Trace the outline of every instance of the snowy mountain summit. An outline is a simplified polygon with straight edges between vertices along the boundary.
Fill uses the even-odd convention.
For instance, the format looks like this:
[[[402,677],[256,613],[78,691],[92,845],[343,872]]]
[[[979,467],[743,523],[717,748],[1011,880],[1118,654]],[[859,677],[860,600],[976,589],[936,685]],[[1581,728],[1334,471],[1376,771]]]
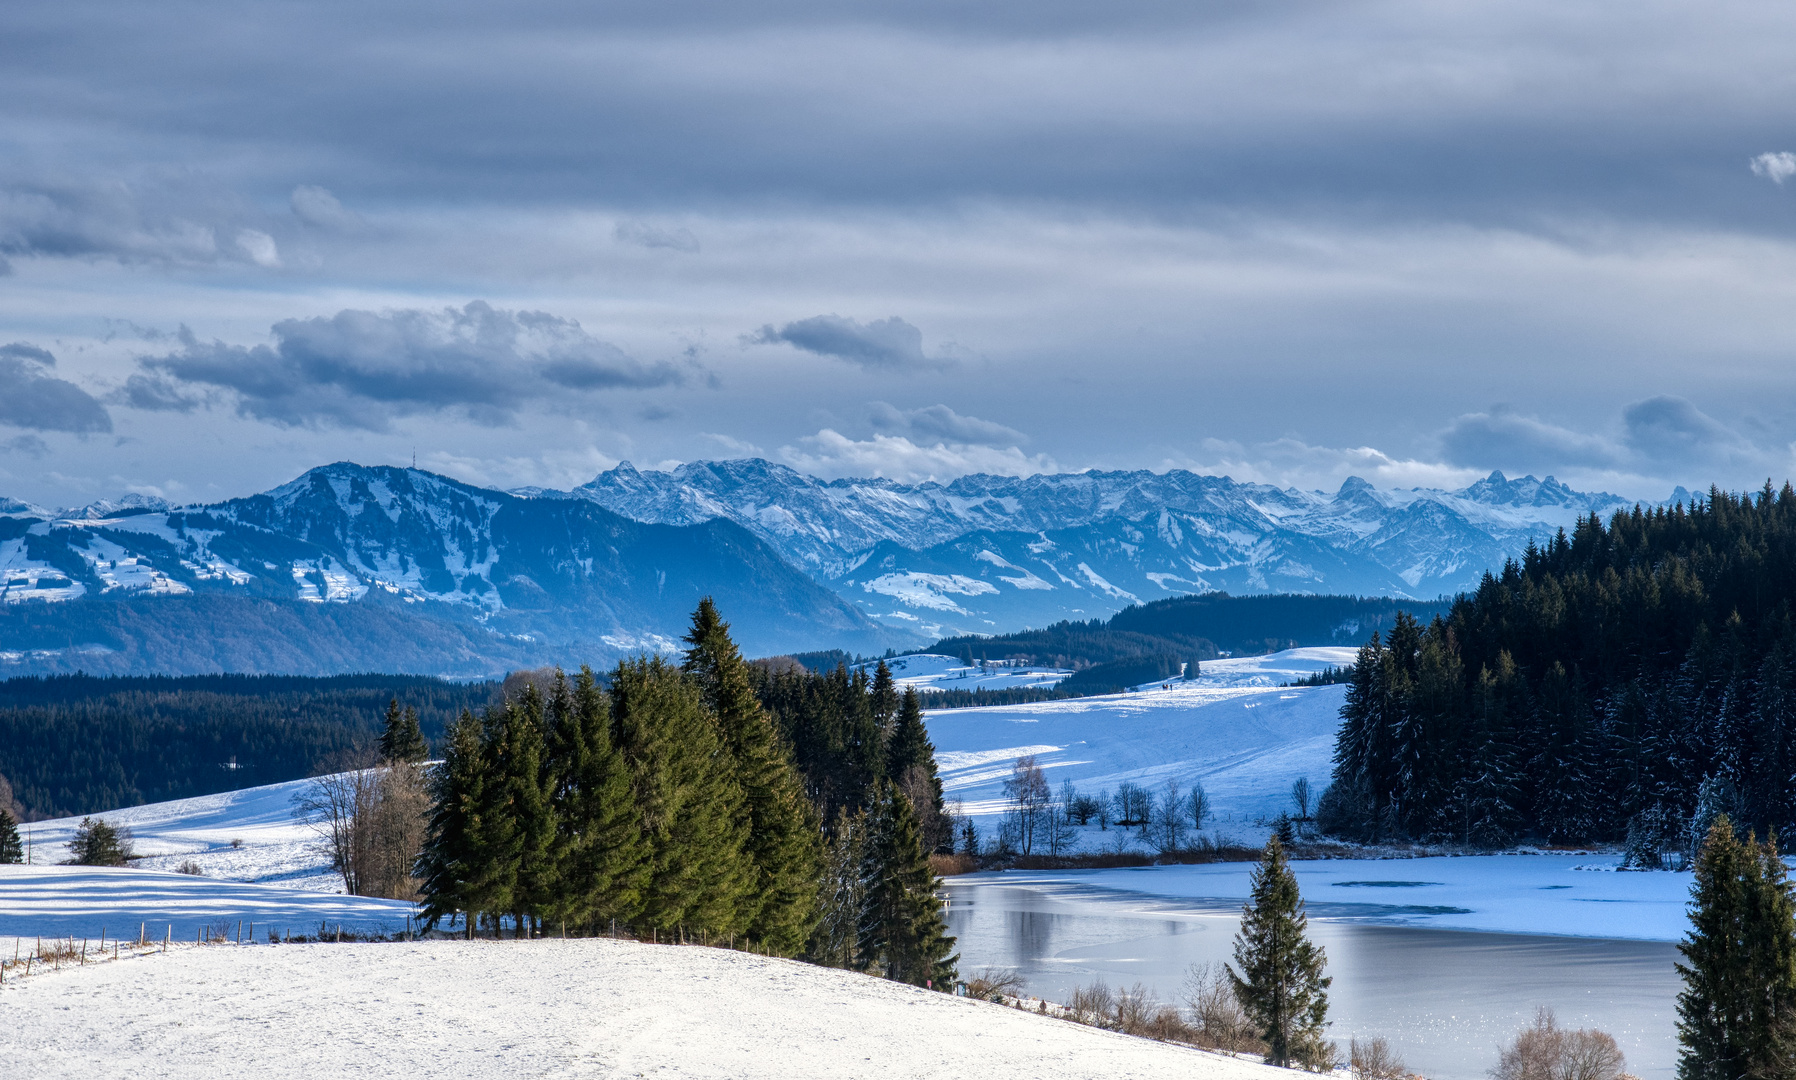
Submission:
[[[568,493],[531,492],[538,497],[584,498],[632,520],[682,525],[723,517],[742,526],[883,622],[935,633],[980,632],[1104,615],[1135,602],[1206,591],[1337,593],[1428,599],[1473,587],[1483,573],[1587,514],[1607,515],[1632,503],[1609,493],[1579,493],[1551,477],[1509,479],[1499,471],[1461,490],[1379,490],[1359,477],[1348,478],[1334,494],[1250,483],[1184,471],[1102,471],[1021,477],[975,474],[946,483],[905,484],[880,478],[819,479],[763,459],[694,462],[670,471],[642,471],[625,462]]]

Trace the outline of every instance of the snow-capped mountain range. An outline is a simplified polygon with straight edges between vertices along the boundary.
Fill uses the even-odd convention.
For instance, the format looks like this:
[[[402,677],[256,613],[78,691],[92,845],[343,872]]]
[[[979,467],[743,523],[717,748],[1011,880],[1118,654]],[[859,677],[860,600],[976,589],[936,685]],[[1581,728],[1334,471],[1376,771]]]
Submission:
[[[897,640],[736,524],[722,518],[682,525],[632,521],[585,500],[534,499],[472,486],[420,470],[340,464],[318,468],[264,494],[206,506],[173,507],[149,499],[49,512],[14,502],[0,512],[0,609],[14,617],[0,623],[0,674],[30,670],[106,670],[105,655],[143,644],[105,640],[119,635],[116,601],[207,599],[209,618],[264,619],[265,602],[311,602],[389,618],[393,613],[455,623],[468,633],[472,652],[450,674],[498,673],[522,661],[600,664],[635,651],[672,649],[697,599],[712,594],[734,622],[745,647],[763,653],[822,647],[883,648]],[[183,663],[199,670],[252,670],[258,654],[252,645],[222,657],[193,641]],[[74,629],[47,632],[30,618],[32,601],[65,602],[94,616]],[[390,670],[378,647],[353,670]],[[92,636],[52,650],[30,637]],[[260,607],[218,608],[218,597],[264,602]],[[221,639],[246,636],[242,626],[211,627]],[[153,604],[135,607],[138,625],[158,612]]]
[[[1498,471],[1462,490],[1379,490],[1353,477],[1333,493],[1274,487],[1182,471],[1091,472],[1023,477],[970,475],[948,483],[903,484],[881,479],[821,480],[761,459],[692,463],[671,471],[639,471],[626,462],[569,492],[528,491],[531,496],[587,499],[634,520],[678,524],[726,518],[743,526],[882,622],[915,627],[927,636],[999,630],[1107,615],[1131,603],[1205,591],[1339,593],[1425,599],[1473,587],[1486,570],[1589,513],[1604,515],[1633,504],[1615,495],[1579,493],[1550,477],[1509,479]]]
[[[354,617],[382,609],[381,630],[363,627],[344,642],[394,635],[392,618],[425,617],[457,625],[458,675],[528,660],[602,662],[637,650],[672,648],[697,597],[715,595],[747,648],[758,653],[832,647],[884,650],[958,633],[991,632],[1108,615],[1132,603],[1208,591],[1338,593],[1423,599],[1466,589],[1533,539],[1628,504],[1614,495],[1579,493],[1552,479],[1489,477],[1460,491],[1381,491],[1352,478],[1332,494],[1246,483],[1182,471],[964,477],[949,484],[903,484],[880,479],[823,480],[750,458],[645,472],[623,464],[570,491],[484,489],[419,470],[341,463],[320,467],[264,494],[203,506],[176,506],[138,495],[56,511],[0,499],[0,614],[0,672],[105,667],[93,658],[124,648],[116,624],[27,618],[34,601],[113,618],[121,600],[182,603],[182,597],[209,597],[205,619],[216,621],[224,598],[344,607]],[[228,656],[182,660],[201,671],[248,663],[242,647]],[[245,640],[269,633],[260,614],[234,632]]]

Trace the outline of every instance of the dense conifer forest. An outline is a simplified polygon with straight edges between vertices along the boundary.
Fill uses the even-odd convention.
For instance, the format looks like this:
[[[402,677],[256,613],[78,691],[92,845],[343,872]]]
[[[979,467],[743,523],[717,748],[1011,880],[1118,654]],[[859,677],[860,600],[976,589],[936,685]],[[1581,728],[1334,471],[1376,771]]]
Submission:
[[[1232,655],[1255,655],[1299,646],[1363,644],[1374,632],[1388,633],[1400,612],[1425,620],[1446,612],[1448,603],[1345,596],[1280,594],[1235,597],[1222,593],[1170,598],[1125,609],[1107,620],[1065,621],[1043,628],[986,637],[973,636],[942,639],[923,651],[970,659],[1021,659],[1031,663],[1079,669],[1110,662],[1170,655],[1180,661],[1213,659],[1224,651]],[[1143,682],[1163,676],[1150,674]]]
[[[379,733],[388,704],[396,697],[417,710],[425,737],[440,738],[445,724],[463,710],[483,708],[497,696],[497,683],[458,684],[430,677],[379,675],[311,677],[220,675],[176,677],[99,677],[74,675],[18,678],[0,682],[0,771],[28,820],[82,814],[142,803],[189,797],[306,777]]]
[[[1337,834],[1361,839],[1418,838],[1497,846],[1523,838],[1570,842],[1628,840],[1631,860],[1653,867],[1676,851],[1687,857],[1720,813],[1748,828],[1791,835],[1796,818],[1796,639],[1791,603],[1796,594],[1796,491],[1767,487],[1755,494],[1711,493],[1695,504],[1619,513],[1606,525],[1593,517],[1512,562],[1427,625],[1406,617],[1362,648],[1351,679],[1337,746],[1335,779],[1320,808],[1324,826]]]

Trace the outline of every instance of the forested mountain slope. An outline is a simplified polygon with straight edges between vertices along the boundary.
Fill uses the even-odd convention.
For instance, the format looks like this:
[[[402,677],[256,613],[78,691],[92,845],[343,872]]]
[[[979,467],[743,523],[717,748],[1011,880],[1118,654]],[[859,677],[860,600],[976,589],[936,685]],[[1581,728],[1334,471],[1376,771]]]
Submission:
[[[1796,491],[1767,487],[1756,494],[1711,493],[1693,505],[1618,514],[1605,523],[1593,517],[1487,578],[1444,617],[1425,626],[1406,621],[1363,649],[1343,714],[1330,810],[1333,828],[1348,835],[1411,835],[1500,845],[1522,835],[1576,841],[1631,838],[1645,861],[1681,847],[1719,811],[1758,830],[1790,835],[1796,814]]]

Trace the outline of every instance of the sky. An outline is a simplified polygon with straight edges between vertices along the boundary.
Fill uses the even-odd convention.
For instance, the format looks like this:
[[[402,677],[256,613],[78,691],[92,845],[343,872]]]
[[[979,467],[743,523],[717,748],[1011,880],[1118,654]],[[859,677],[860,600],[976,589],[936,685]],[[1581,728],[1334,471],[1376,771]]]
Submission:
[[[1495,469],[1640,498],[1785,480],[1796,461],[1796,65],[1796,7],[1767,2],[1601,4],[1571,0],[1188,2],[547,2],[14,0],[0,14],[0,494],[58,507],[133,492],[199,502],[262,491],[326,461],[420,465],[476,484],[572,487],[625,459],[642,468],[754,454],[827,477],[1176,468],[1330,491],[1352,474],[1384,487],[1459,487]]]

